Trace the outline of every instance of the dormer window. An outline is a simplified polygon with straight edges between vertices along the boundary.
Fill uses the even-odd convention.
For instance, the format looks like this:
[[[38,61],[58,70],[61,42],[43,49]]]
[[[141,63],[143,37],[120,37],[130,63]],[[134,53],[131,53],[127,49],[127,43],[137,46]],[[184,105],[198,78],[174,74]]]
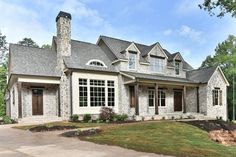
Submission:
[[[137,59],[137,52],[131,51],[129,51],[128,66],[129,69],[131,70],[135,70],[136,69]]]
[[[180,73],[180,61],[175,61],[175,75],[179,75]]]
[[[152,56],[150,58],[150,64],[151,72],[160,73],[164,73],[165,63],[165,59],[160,57]]]
[[[108,67],[104,64],[105,63],[99,60],[90,60],[86,65],[100,67]]]

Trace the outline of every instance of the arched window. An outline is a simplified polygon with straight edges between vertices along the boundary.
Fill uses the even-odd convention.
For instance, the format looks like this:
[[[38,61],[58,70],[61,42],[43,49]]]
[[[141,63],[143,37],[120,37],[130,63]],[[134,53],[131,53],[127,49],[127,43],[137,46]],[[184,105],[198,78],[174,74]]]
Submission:
[[[101,67],[106,67],[106,65],[104,64],[105,63],[99,60],[90,60],[86,65],[94,66]]]

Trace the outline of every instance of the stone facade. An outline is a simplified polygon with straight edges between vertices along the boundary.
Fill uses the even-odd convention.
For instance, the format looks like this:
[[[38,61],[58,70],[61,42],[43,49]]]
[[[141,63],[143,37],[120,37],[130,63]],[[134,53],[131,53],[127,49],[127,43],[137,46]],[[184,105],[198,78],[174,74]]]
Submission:
[[[71,22],[70,15],[66,16],[61,16],[59,12],[59,14],[56,19],[57,25],[57,63],[58,69],[61,73],[60,93],[60,105],[61,111],[60,116],[61,116],[66,119],[68,119],[71,114],[71,109],[70,82],[71,75],[70,74],[66,74],[64,73],[65,67],[63,60],[63,57],[70,56],[71,54]]]
[[[217,69],[212,76],[208,83],[207,88],[207,115],[214,118],[221,118],[225,120],[227,120],[227,87],[224,79],[220,73],[220,71],[221,70]],[[218,89],[222,90],[222,105],[217,105],[213,106],[213,102],[212,91],[215,88],[220,88]]]

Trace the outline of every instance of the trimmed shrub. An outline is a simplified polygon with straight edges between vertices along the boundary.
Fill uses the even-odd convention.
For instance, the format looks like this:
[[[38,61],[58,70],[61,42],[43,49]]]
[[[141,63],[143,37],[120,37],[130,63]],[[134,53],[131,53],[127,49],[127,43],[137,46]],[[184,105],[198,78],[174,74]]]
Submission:
[[[79,117],[77,114],[73,114],[75,115],[70,116],[70,121],[75,122],[77,122]]]
[[[84,123],[85,122],[89,122],[91,120],[92,123],[91,117],[92,118],[90,114],[85,114],[83,118]]]
[[[100,118],[99,116],[100,120],[108,122],[109,120],[109,122],[112,121],[115,115],[115,114],[112,108],[106,107],[102,107],[100,111]]]
[[[122,122],[126,121],[128,119],[128,115],[126,114],[117,114],[115,115],[113,120],[115,121]]]
[[[3,116],[3,118],[2,119],[4,124],[12,124],[13,122],[9,116]]]

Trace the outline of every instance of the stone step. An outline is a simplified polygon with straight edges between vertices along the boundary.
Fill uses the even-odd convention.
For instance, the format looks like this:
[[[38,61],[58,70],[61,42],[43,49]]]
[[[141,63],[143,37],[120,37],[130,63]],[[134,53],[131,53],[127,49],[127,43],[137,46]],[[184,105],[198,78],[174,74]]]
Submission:
[[[49,116],[51,117],[41,116],[33,116],[31,117],[27,117],[19,119],[18,118],[18,123],[23,124],[35,124],[44,123],[53,122],[66,120],[61,117],[53,116],[54,117]]]

